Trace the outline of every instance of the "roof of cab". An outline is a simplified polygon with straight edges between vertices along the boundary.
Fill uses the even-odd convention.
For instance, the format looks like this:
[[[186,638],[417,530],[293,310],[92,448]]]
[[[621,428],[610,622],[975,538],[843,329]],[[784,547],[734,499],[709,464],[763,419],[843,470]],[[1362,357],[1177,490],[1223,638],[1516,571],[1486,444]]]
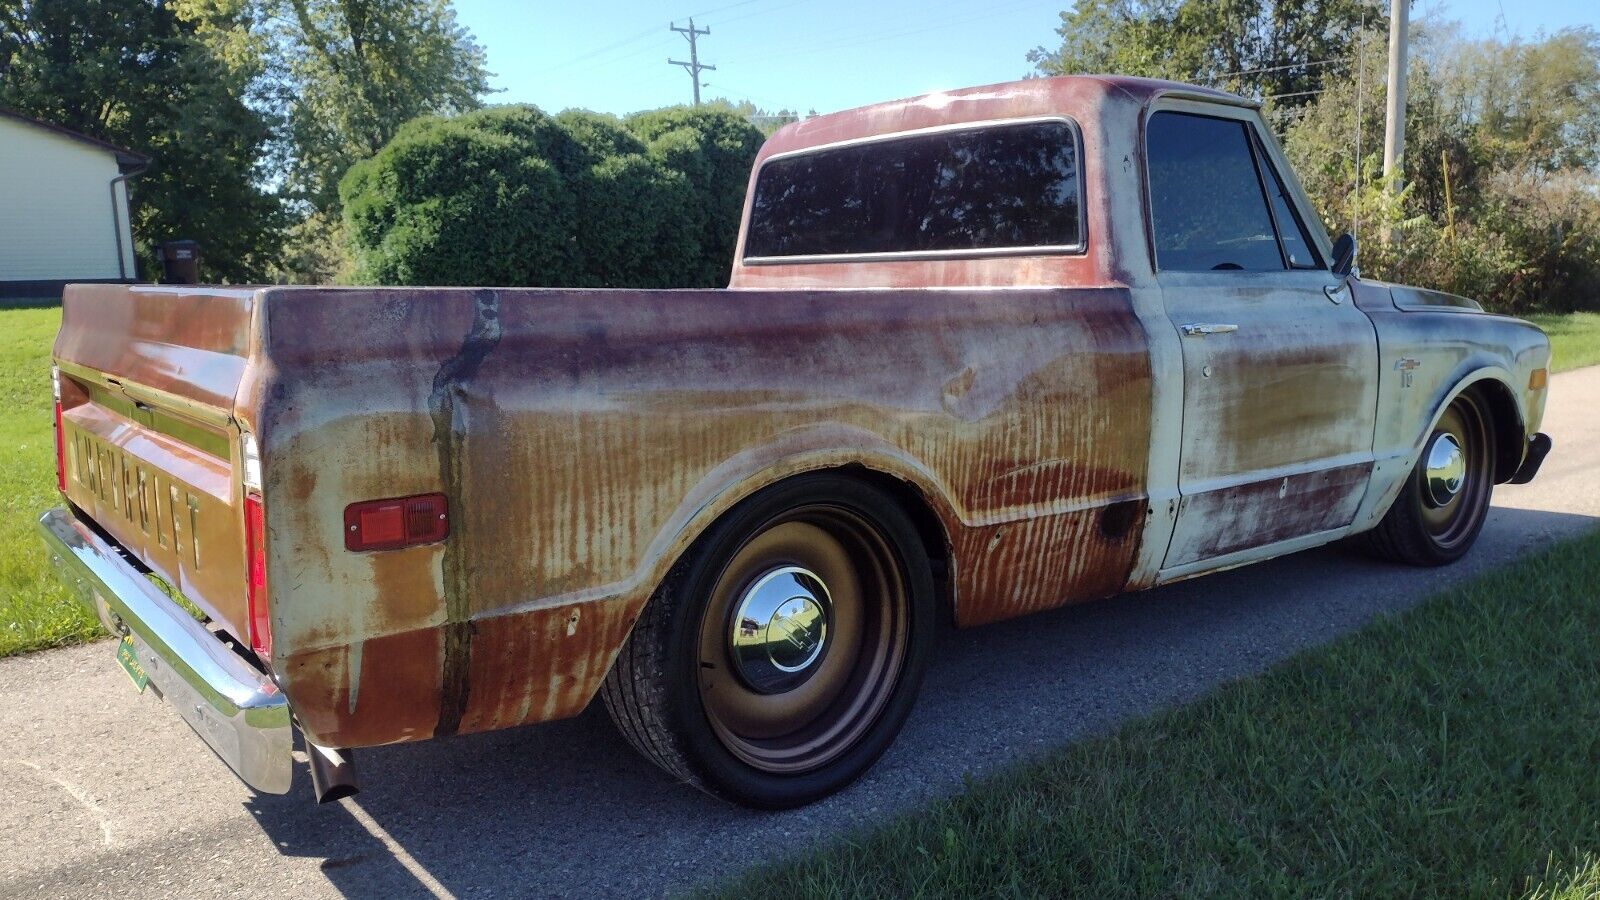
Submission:
[[[1074,75],[1028,79],[933,93],[816,116],[784,126],[767,141],[759,156],[765,157],[826,144],[936,126],[1032,116],[1061,115],[1113,97],[1143,105],[1161,95],[1175,94],[1227,104],[1254,107],[1255,101],[1210,88],[1156,79],[1110,75]]]

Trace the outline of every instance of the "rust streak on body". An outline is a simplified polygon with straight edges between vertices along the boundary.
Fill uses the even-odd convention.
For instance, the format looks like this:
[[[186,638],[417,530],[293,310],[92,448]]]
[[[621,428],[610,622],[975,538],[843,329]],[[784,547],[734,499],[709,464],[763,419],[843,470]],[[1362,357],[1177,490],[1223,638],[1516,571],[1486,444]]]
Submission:
[[[429,403],[439,461],[440,480],[452,508],[462,510],[467,493],[464,483],[464,443],[466,439],[468,388],[485,359],[502,337],[498,291],[482,290],[474,295],[474,319],[458,353],[444,362],[434,377]],[[470,688],[468,677],[473,625],[468,606],[472,584],[469,556],[474,535],[469,527],[458,526],[456,538],[446,543],[442,562],[446,613],[443,654],[442,697],[436,734],[447,735],[457,732]]]

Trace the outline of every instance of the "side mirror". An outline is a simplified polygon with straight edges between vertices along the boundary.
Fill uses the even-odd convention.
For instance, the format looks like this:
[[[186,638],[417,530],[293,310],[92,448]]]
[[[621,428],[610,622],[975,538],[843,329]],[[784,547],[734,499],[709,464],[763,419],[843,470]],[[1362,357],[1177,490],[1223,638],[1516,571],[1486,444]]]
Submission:
[[[1349,233],[1343,233],[1334,243],[1332,247],[1332,273],[1341,276],[1347,276],[1351,273],[1357,250],[1355,238]]]

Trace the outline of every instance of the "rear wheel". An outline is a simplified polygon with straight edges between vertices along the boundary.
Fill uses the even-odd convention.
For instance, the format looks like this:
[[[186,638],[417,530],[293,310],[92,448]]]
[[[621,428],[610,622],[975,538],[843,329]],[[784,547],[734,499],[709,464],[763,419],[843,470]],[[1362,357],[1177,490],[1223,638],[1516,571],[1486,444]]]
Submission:
[[[1451,563],[1463,556],[1475,541],[1485,521],[1494,483],[1494,436],[1487,409],[1474,391],[1468,391],[1450,403],[1424,444],[1422,454],[1399,497],[1377,528],[1368,534],[1368,546],[1379,556],[1415,565],[1436,566]]]
[[[891,743],[911,709],[933,635],[933,587],[929,560],[912,521],[891,497],[863,483],[830,474],[796,478],[760,493],[716,524],[681,562],[650,601],[601,692],[614,722],[637,750],[673,774],[710,792],[749,805],[777,808],[804,804],[840,789],[864,772]]]

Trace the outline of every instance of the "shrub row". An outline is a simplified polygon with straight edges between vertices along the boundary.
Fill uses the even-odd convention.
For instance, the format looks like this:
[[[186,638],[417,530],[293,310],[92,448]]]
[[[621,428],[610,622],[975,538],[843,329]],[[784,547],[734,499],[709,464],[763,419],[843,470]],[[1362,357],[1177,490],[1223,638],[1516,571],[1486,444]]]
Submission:
[[[679,287],[724,285],[729,271],[749,168],[763,138],[755,128],[730,111],[678,107],[636,114],[625,119],[573,109],[553,117],[531,106],[499,106],[451,117],[422,117],[407,124],[381,152],[353,167],[339,186],[356,281],[391,284],[606,287]]]

